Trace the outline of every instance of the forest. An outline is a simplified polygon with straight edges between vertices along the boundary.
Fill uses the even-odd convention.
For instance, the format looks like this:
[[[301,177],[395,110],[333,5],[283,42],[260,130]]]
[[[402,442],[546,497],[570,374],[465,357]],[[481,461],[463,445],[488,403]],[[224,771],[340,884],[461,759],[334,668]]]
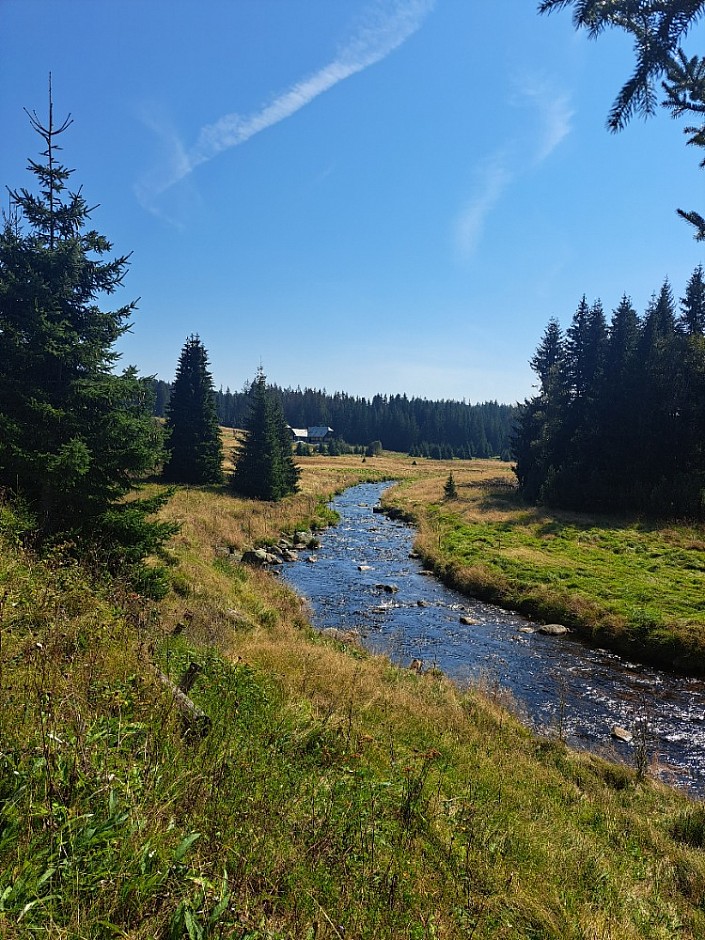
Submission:
[[[551,320],[530,363],[540,382],[539,392],[522,406],[514,442],[517,476],[525,498],[557,507],[588,511],[639,512],[658,517],[702,517],[705,480],[705,281],[701,265],[693,271],[678,306],[667,279],[640,318],[626,294],[614,311],[608,325],[600,300],[590,305],[583,296],[565,334],[556,319]]]
[[[435,401],[403,395],[375,395],[371,400],[339,392],[330,394],[323,390],[281,388],[274,384],[268,387],[281,404],[287,423],[293,427],[330,426],[337,440],[356,446],[366,446],[372,441],[381,441],[385,449],[438,459],[500,456],[504,459],[510,459],[511,438],[518,407],[493,401],[476,404],[447,400]],[[241,392],[221,389],[215,393],[218,418],[221,425],[228,427],[242,427],[248,413],[249,385]],[[155,415],[165,415],[171,391],[171,383],[154,379]]]

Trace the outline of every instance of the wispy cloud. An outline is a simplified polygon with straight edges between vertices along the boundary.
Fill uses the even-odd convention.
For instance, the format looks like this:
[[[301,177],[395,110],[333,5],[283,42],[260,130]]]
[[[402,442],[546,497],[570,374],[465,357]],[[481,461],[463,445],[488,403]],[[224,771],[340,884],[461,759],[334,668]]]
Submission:
[[[161,136],[170,151],[168,165],[142,180],[136,188],[139,199],[150,208],[152,200],[190,174],[198,167],[227,150],[241,145],[257,134],[291,116],[340,82],[379,62],[404,43],[420,26],[435,4],[435,0],[375,0],[358,22],[351,36],[332,61],[314,73],[296,83],[252,114],[229,113],[201,129],[194,145],[187,149],[174,134],[153,122],[152,126]]]
[[[525,77],[517,82],[516,103],[529,104],[537,111],[540,124],[539,134],[534,157],[536,163],[540,163],[547,159],[572,130],[572,119],[575,112],[571,104],[570,95],[566,92],[555,88],[548,80],[535,77]]]
[[[509,104],[525,109],[529,106],[538,116],[538,129],[534,121],[528,129],[518,132],[512,143],[480,164],[476,172],[477,181],[474,195],[462,209],[455,222],[455,245],[460,257],[466,260],[471,257],[479,246],[488,216],[500,202],[506,191],[532,167],[536,167],[547,159],[570,133],[574,112],[569,94],[558,90],[546,79],[534,76],[524,76],[514,82],[515,88]]]
[[[477,184],[473,196],[462,210],[456,221],[455,232],[455,242],[457,250],[465,260],[473,255],[479,244],[487,218],[514,179],[514,173],[508,168],[506,155],[502,152],[496,154],[485,162],[477,171]]]

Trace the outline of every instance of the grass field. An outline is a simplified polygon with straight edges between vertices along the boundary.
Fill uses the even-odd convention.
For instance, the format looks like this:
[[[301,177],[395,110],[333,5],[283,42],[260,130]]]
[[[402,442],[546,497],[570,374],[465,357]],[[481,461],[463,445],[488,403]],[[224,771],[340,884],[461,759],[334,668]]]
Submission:
[[[96,587],[79,568],[59,556],[41,562],[6,542],[0,549],[0,932],[2,938],[250,938],[471,938],[475,940],[699,938],[705,934],[705,808],[650,780],[644,771],[572,752],[558,739],[535,738],[496,700],[472,689],[460,690],[440,675],[421,676],[311,631],[300,601],[273,576],[231,561],[219,550],[273,538],[278,530],[326,523],[325,496],[358,479],[406,477],[398,496],[410,512],[429,504],[430,520],[454,508],[426,497],[441,491],[447,468],[392,456],[363,462],[358,458],[305,461],[301,494],[276,506],[239,501],[220,489],[180,489],[165,512],[183,524],[168,557],[174,590],[163,603],[148,603],[116,585]],[[203,668],[189,694],[211,721],[207,735],[184,721],[158,671],[177,679],[192,661]],[[454,462],[464,501],[470,483],[504,471]]]
[[[701,674],[705,672],[705,527],[682,524],[659,526],[632,519],[597,517],[548,511],[523,504],[518,497],[510,466],[478,461],[451,465],[458,492],[457,499],[444,500],[442,475],[404,482],[385,495],[385,505],[412,521],[420,529],[416,547],[440,577],[469,594],[507,606],[546,621],[560,621],[598,642],[644,660]]]

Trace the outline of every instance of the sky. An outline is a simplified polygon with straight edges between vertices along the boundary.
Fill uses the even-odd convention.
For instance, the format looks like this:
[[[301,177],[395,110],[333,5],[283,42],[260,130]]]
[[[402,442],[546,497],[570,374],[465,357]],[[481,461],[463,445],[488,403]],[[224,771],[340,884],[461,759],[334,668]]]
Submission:
[[[110,239],[117,254],[132,254],[123,289],[101,303],[108,308],[139,298],[131,332],[120,340],[121,365],[170,381],[186,338],[196,332],[207,349],[215,387],[241,389],[262,365],[269,381],[284,387],[312,387],[367,397],[377,394],[513,403],[533,394],[534,377],[527,365],[551,316],[567,327],[582,296],[602,301],[608,316],[626,292],[641,313],[667,276],[678,299],[705,252],[675,208],[705,210],[704,173],[679,124],[664,111],[612,135],[605,124],[610,106],[632,67],[630,40],[615,32],[594,41],[574,31],[569,11],[539,17],[535,0],[0,0],[0,186],[33,187],[26,163],[43,149],[23,109],[47,116],[50,72],[56,121],[71,113],[74,123],[61,139],[62,157],[93,210],[91,224]],[[690,38],[702,47],[703,25]]]

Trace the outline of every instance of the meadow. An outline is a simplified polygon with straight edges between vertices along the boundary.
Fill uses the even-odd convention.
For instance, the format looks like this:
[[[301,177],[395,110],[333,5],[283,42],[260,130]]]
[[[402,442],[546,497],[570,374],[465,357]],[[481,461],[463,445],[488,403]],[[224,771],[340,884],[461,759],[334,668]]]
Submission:
[[[591,516],[550,510],[525,504],[518,495],[510,466],[497,463],[476,461],[451,465],[458,497],[445,500],[442,476],[406,481],[385,495],[384,506],[413,522],[419,531],[416,547],[431,568],[448,583],[469,594],[509,607],[545,622],[561,622],[592,641],[648,662],[696,674],[705,674],[705,526],[685,523],[658,524],[637,518]]]
[[[628,766],[568,749],[559,737],[537,737],[520,724],[499,692],[456,687],[438,673],[419,675],[311,630],[303,603],[273,575],[238,563],[236,552],[294,529],[323,526],[332,520],[325,501],[333,491],[359,480],[401,477],[400,504],[417,513],[427,497],[429,518],[457,511],[439,499],[448,466],[387,455],[380,458],[314,458],[303,461],[302,492],[276,505],[242,502],[219,488],[179,488],[163,513],[182,524],[165,555],[173,587],[164,602],[148,602],[116,583],[96,582],[60,553],[40,561],[15,543],[10,508],[3,507],[0,558],[0,936],[8,938],[314,938],[603,938],[697,938],[705,935],[705,808],[650,778],[645,762]],[[185,719],[161,673],[176,683],[192,662],[202,669],[189,693],[210,720],[208,730]],[[455,463],[462,503],[470,482],[505,473],[498,464]],[[443,531],[432,532],[442,549]]]

